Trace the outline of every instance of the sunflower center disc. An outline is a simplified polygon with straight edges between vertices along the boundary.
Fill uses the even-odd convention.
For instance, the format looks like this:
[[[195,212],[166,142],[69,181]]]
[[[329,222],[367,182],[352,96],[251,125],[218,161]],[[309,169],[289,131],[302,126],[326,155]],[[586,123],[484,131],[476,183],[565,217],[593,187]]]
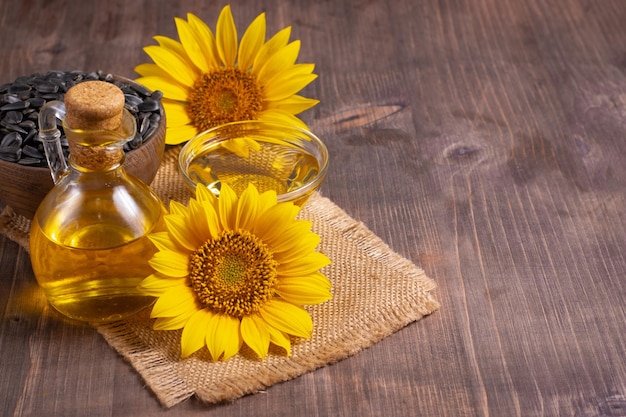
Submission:
[[[268,247],[252,234],[243,230],[238,231],[225,231],[216,239],[207,241],[191,255],[189,280],[192,288],[202,306],[216,312],[240,318],[244,316],[258,311],[274,293],[273,287],[277,281],[276,263]]]
[[[199,132],[203,131],[215,126],[231,122],[256,119],[262,108],[262,97],[260,88],[254,76],[237,68],[225,68],[202,74],[197,80],[188,97],[189,104],[186,108],[189,116],[193,124]]]

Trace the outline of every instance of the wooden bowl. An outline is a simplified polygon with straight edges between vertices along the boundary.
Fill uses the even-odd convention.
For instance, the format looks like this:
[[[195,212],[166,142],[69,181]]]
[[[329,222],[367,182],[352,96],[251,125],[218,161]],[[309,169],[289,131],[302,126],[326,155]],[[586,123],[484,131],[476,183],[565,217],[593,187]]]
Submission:
[[[9,206],[17,213],[31,220],[40,203],[54,185],[51,176],[50,170],[46,167],[35,167],[21,165],[17,163],[0,160],[0,201]],[[162,105],[159,100],[160,123],[153,134],[146,138],[142,145],[136,149],[125,153],[126,157],[124,164],[126,171],[148,184],[152,182],[159,168],[165,150],[165,113]],[[134,81],[123,77],[115,76],[115,79],[128,84],[137,85]]]

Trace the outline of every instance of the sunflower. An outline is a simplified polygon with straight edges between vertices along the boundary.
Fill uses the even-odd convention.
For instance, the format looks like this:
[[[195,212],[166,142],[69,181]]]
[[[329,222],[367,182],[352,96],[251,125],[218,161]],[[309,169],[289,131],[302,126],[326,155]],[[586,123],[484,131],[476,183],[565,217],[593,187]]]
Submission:
[[[271,343],[283,349],[289,356],[291,344],[290,336],[309,338],[312,332],[312,319],[303,306],[321,303],[332,298],[330,282],[319,270],[330,263],[330,259],[315,249],[321,240],[311,229],[311,222],[295,218],[300,208],[289,202],[278,203],[276,193],[270,190],[261,194],[252,184],[238,197],[228,185],[223,184],[218,198],[205,187],[197,186],[195,198],[191,198],[187,207],[172,200],[169,214],[165,216],[167,231],[151,234],[150,238],[158,250],[149,262],[155,272],[141,282],[139,288],[144,293],[158,298],[151,311],[155,330],[171,330],[182,329],[181,344],[181,357],[186,357],[206,346],[213,360],[225,360],[238,353],[244,343],[262,358],[266,356]]]
[[[266,42],[266,22],[264,13],[257,16],[247,29],[239,42],[230,6],[226,5],[218,17],[215,36],[207,25],[195,15],[189,13],[186,19],[174,18],[180,41],[163,36],[155,36],[158,45],[146,46],[144,50],[154,63],[144,63],[134,69],[140,76],[137,81],[150,89],[163,91],[164,97],[162,101],[166,115],[166,143],[172,145],[179,144],[210,128],[230,122],[248,120],[261,120],[287,123],[304,128],[308,126],[295,115],[316,105],[319,101],[296,94],[318,76],[313,73],[314,64],[296,63],[300,48],[300,40],[290,41],[291,27],[284,28]],[[247,152],[246,147],[254,147],[254,141],[232,142],[233,151]]]

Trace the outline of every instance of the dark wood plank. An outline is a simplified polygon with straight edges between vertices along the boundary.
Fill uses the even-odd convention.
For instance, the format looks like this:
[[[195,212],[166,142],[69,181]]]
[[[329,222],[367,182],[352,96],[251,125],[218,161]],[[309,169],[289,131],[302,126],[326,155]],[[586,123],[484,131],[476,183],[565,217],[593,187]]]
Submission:
[[[248,0],[232,5],[237,23],[245,26],[259,11],[267,11],[269,33],[293,23],[293,38],[302,39],[301,61],[315,62],[320,77],[306,92],[323,101],[305,116],[314,130],[327,142],[332,157],[330,174],[322,192],[354,217],[364,222],[394,249],[424,268],[439,286],[435,293],[442,310],[351,358],[229,404],[207,406],[191,400],[165,412],[134,371],[92,329],[68,323],[51,313],[37,289],[26,253],[12,242],[0,237],[0,415],[31,416],[189,415],[326,416],[613,416],[626,415],[625,221],[626,183],[626,2],[621,0],[439,1],[404,0],[263,2]],[[213,24],[222,5],[196,1],[83,2],[26,0],[0,3],[0,84],[24,74],[51,69],[103,69],[132,78],[134,66],[147,60],[141,49],[156,34],[175,36],[174,17],[193,11]]]

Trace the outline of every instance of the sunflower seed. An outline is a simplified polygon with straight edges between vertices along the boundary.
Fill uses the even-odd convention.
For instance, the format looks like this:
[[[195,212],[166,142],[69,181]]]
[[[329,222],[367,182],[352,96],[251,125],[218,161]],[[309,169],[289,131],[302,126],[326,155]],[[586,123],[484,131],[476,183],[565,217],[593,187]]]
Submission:
[[[0,121],[0,126],[1,126],[5,127],[8,131],[15,132],[24,133],[22,134],[27,134],[28,132],[17,125],[4,122],[5,121]]]
[[[41,160],[45,157],[38,149],[30,145],[25,145],[22,149],[24,155]]]
[[[159,103],[158,102],[151,99],[146,99],[143,103],[139,104],[138,107],[139,111],[144,112],[148,112],[157,111],[159,107]]]
[[[33,97],[26,100],[26,101],[29,105],[30,108],[41,108],[46,102],[45,98],[39,97]]]
[[[30,144],[34,143],[37,137],[38,132],[37,128],[32,128],[28,133],[24,138],[23,144]]]
[[[130,150],[136,149],[140,147],[141,146],[143,141],[142,138],[141,134],[138,132],[136,132],[135,136],[129,141],[125,144],[125,149]]]
[[[150,96],[152,100],[159,101],[163,98],[163,94],[161,91],[157,90],[158,91],[154,91]]]
[[[143,135],[144,139],[144,140],[151,136],[156,130],[158,126],[153,124],[151,124],[150,127],[148,127]]]
[[[8,146],[6,147],[0,147],[0,159],[10,162],[18,162],[21,156],[22,150],[19,146]]]
[[[142,102],[143,104],[143,99],[137,96],[132,94],[127,93],[126,92],[125,97],[126,104],[130,104],[134,106],[139,106]]]
[[[7,111],[3,119],[2,120],[7,123],[10,124],[18,124],[22,122],[23,118],[23,113],[15,110],[10,110],[12,111]]]
[[[148,97],[151,95],[151,91],[145,87],[139,84],[138,85],[133,87],[133,90],[141,96],[144,97]]]
[[[18,97],[23,100],[27,99],[30,95],[31,91],[31,87],[29,85],[23,84],[12,84],[8,89],[8,93],[16,95]]]
[[[0,107],[0,111],[1,111],[22,110],[27,108],[29,105],[29,103],[25,101],[21,100],[17,101],[11,102]]]
[[[5,103],[13,103],[21,101],[16,95],[5,93],[1,101]]]
[[[42,83],[37,83],[35,86],[36,91],[43,94],[56,93],[59,91],[59,86],[49,82],[40,82]]]
[[[20,147],[22,144],[22,137],[19,133],[15,132],[11,132],[4,136],[0,142],[0,147],[11,147],[15,146]]]
[[[35,158],[24,156],[23,156],[17,161],[16,161],[18,164],[28,166],[38,166],[42,164],[42,159]]]
[[[37,126],[37,124],[32,120],[26,120],[21,122],[17,125],[20,127],[27,130],[35,129]]]

